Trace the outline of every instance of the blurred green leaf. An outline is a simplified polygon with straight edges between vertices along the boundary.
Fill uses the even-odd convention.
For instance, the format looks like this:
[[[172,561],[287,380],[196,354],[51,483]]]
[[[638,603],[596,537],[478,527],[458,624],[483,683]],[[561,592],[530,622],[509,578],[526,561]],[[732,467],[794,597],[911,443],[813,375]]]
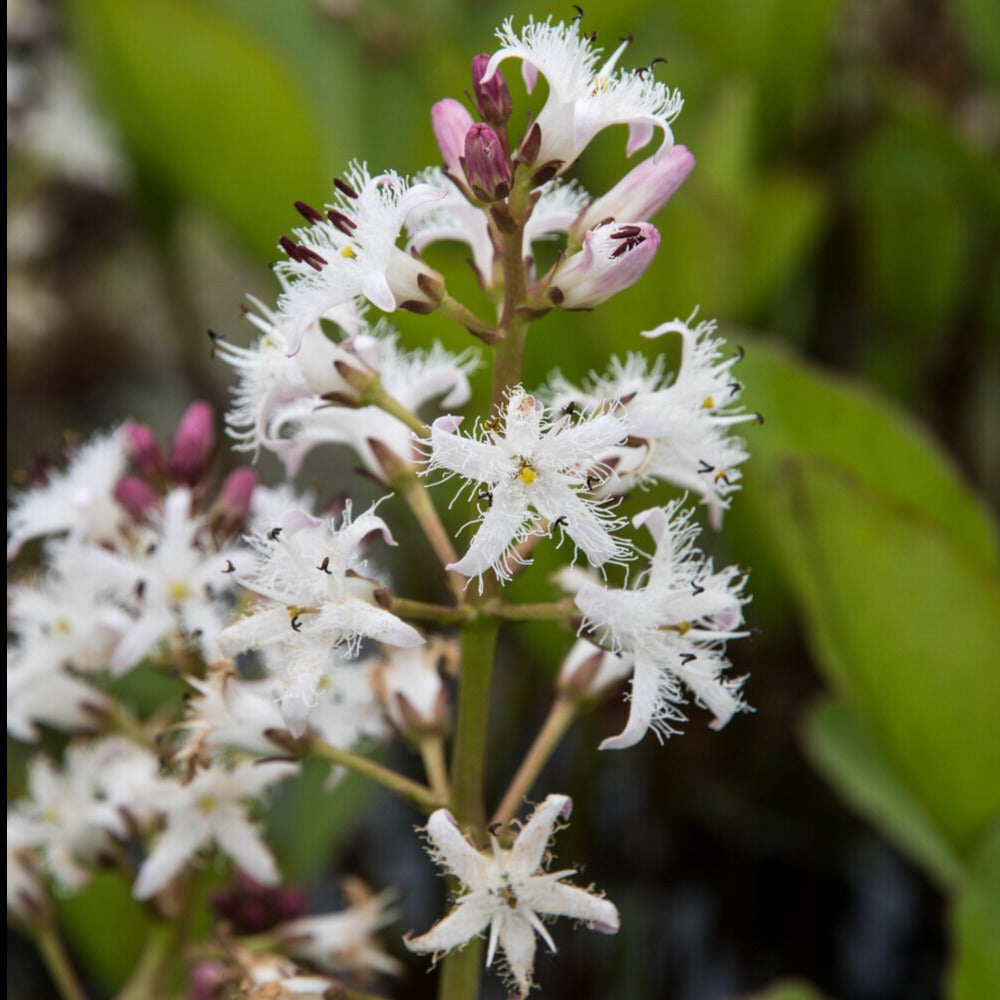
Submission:
[[[59,916],[73,951],[84,963],[89,975],[99,979],[109,992],[121,986],[132,972],[152,925],[146,916],[143,907],[131,898],[129,887],[118,874],[110,873],[97,873],[82,891],[59,903]]]
[[[813,705],[804,718],[801,735],[808,756],[815,767],[838,792],[840,797],[876,826],[934,878],[943,888],[956,888],[963,878],[963,867],[950,846],[892,769],[877,741],[848,707],[833,700],[823,700]]]
[[[957,0],[955,6],[958,16],[964,27],[963,40],[968,46],[979,66],[989,77],[995,86],[1000,86],[1000,6],[993,0]]]
[[[315,122],[311,116],[306,93],[287,65],[244,25],[206,5],[186,0],[143,0],[142,4],[113,0],[70,0],[67,8],[79,50],[142,169],[165,180],[181,194],[204,205],[219,216],[259,255],[273,255],[278,236],[294,221],[291,203],[296,199],[322,199],[329,184]]]
[[[973,861],[964,890],[958,900],[953,916],[953,929],[958,946],[948,985],[948,995],[954,1000],[979,1000],[983,998],[1000,996],[1000,829],[996,829]]]
[[[967,853],[1000,812],[1000,784],[987,777],[1000,773],[1000,740],[996,739],[996,720],[1000,715],[1000,675],[995,666],[1000,642],[1000,587],[995,577],[935,525],[897,499],[876,490],[833,463],[804,459],[786,464],[774,485],[784,539],[783,555],[796,587],[813,646],[828,677],[880,742],[891,765],[961,855]]]
[[[985,568],[996,570],[1000,564],[1000,548],[996,526],[975,494],[963,482],[946,454],[915,421],[862,384],[823,370],[798,358],[777,344],[739,334],[748,354],[733,371],[746,386],[743,398],[749,406],[765,415],[765,425],[745,431],[752,457],[745,470],[744,486],[731,514],[741,516],[745,507],[758,532],[780,533],[771,504],[773,482],[788,459],[819,457],[830,459],[864,483],[905,502],[917,514],[932,523]]]

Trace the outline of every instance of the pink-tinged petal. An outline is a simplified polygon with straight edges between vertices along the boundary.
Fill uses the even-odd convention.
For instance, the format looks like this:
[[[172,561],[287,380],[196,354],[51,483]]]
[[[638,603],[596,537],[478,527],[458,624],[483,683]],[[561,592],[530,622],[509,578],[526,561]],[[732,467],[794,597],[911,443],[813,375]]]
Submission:
[[[473,118],[465,106],[460,102],[451,98],[446,98],[434,104],[431,110],[432,127],[446,168],[454,177],[459,178],[463,175],[460,160],[464,153],[465,136],[473,123]]]
[[[443,954],[462,947],[471,939],[480,935],[490,922],[495,905],[487,892],[477,892],[461,898],[450,913],[436,924],[426,934],[416,937],[404,937],[404,944],[410,951],[423,954]]]
[[[510,854],[508,864],[516,878],[527,877],[536,871],[541,865],[549,842],[553,835],[556,823],[560,820],[568,819],[572,809],[572,800],[566,795],[550,794],[534,811],[530,819],[520,831]]]
[[[323,524],[323,519],[315,517],[304,510],[297,509],[288,511],[281,516],[279,524],[282,530],[291,536],[304,529],[316,528]]]
[[[640,220],[648,220],[666,204],[693,170],[696,160],[684,145],[671,147],[663,156],[651,156],[636,166],[617,184],[605,194],[591,203],[572,225],[573,234],[581,235],[606,218]]]
[[[634,153],[648,144],[652,138],[654,130],[654,120],[637,120],[629,123],[629,133],[626,148],[626,155],[630,157]],[[664,139],[664,143],[655,155],[661,156],[666,145],[669,149],[669,131]]]
[[[631,688],[629,716],[625,728],[616,736],[605,739],[599,746],[599,750],[625,749],[639,743],[651,726],[660,702],[660,685],[658,665],[643,658],[637,658],[634,667]]]

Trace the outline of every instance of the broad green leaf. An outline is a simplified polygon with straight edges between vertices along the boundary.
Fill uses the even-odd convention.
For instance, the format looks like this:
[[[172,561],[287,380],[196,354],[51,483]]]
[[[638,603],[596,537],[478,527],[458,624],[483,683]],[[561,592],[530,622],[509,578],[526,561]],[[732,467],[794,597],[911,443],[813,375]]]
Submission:
[[[983,998],[1000,996],[1000,828],[996,828],[974,860],[963,891],[958,900],[952,919],[957,952],[948,982],[948,995],[954,1000],[979,1000]]]
[[[963,876],[962,864],[919,803],[915,801],[885,758],[883,749],[846,705],[830,700],[823,700],[813,705],[804,718],[801,735],[808,757],[816,768],[837,791],[844,800],[877,827],[945,888],[958,886]]]
[[[130,888],[118,874],[98,872],[81,892],[61,902],[58,907],[60,921],[72,946],[73,952],[81,957],[90,976],[100,980],[109,992],[121,986],[132,971],[152,926],[142,906],[130,897]]]
[[[966,854],[1000,812],[1000,741],[996,737],[996,719],[1000,717],[1000,676],[996,656],[1000,645],[1000,586],[995,576],[913,508],[871,487],[835,464],[803,459],[787,465],[775,485],[779,506],[774,512],[786,537],[783,554],[789,561],[815,650],[830,680],[885,749],[886,760],[960,854]]]
[[[114,0],[70,0],[68,11],[75,38],[91,73],[142,169],[219,215],[258,254],[273,255],[278,236],[295,221],[291,205],[295,199],[322,200],[329,183],[307,95],[287,65],[244,25],[204,4],[186,0],[143,0],[142,4]]]
[[[880,492],[901,500],[917,514],[928,520],[985,567],[996,569],[1000,563],[997,529],[980,501],[963,482],[947,455],[915,421],[865,386],[801,360],[774,343],[730,333],[729,340],[743,344],[747,356],[733,371],[746,387],[742,397],[748,406],[764,414],[765,425],[744,430],[752,458],[745,467],[744,489],[735,499],[733,514],[739,516],[748,505],[756,531],[780,532],[771,503],[772,483],[787,460],[810,456],[827,458]]]

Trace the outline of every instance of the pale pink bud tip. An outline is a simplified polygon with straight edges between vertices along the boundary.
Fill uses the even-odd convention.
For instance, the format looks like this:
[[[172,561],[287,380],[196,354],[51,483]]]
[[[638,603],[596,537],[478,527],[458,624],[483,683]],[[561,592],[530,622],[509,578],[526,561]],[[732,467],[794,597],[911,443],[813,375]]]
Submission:
[[[464,142],[464,166],[466,177],[471,188],[478,198],[488,202],[503,199],[510,189],[511,176],[505,153],[499,138],[490,126],[484,123],[475,123],[467,132]]]
[[[227,477],[221,489],[219,497],[219,505],[228,513],[243,518],[249,510],[253,493],[257,485],[258,478],[253,469],[243,467],[236,470]]]
[[[473,123],[472,114],[459,102],[449,97],[434,104],[431,110],[432,126],[447,172],[458,178],[462,177],[461,160],[464,153],[465,137]]]
[[[143,424],[130,424],[126,430],[127,450],[141,473],[146,479],[153,480],[164,479],[167,474],[167,462],[159,446],[156,441],[151,428]]]
[[[215,438],[214,413],[210,404],[203,401],[196,401],[190,405],[181,420],[175,438],[169,461],[171,475],[176,481],[191,485],[196,484],[205,473],[213,452]]]
[[[124,476],[115,487],[114,495],[117,502],[135,519],[141,519],[157,502],[157,496],[149,485],[142,480],[132,476]]]
[[[478,108],[484,120],[496,128],[503,128],[510,118],[513,110],[513,104],[510,92],[502,73],[498,69],[486,82],[482,81],[491,57],[485,53],[474,57],[472,61],[472,78],[474,91]]]

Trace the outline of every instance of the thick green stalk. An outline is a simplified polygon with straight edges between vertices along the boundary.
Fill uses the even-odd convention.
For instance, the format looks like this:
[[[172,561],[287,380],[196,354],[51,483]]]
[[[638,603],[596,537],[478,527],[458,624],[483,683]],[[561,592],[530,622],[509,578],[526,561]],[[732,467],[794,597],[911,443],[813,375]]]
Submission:
[[[36,937],[36,945],[47,969],[57,988],[60,997],[64,1000],[86,1000],[86,995],[77,977],[59,934],[51,917],[47,917],[44,923],[38,929]]]
[[[452,751],[451,786],[451,810],[459,824],[480,843],[485,842],[485,819],[484,780],[492,680],[498,624],[487,619],[480,619],[463,628],[461,642],[461,661],[455,736]],[[474,1000],[478,999],[482,970],[482,939],[472,939],[461,951],[451,953],[443,960],[438,995],[439,1000]]]

